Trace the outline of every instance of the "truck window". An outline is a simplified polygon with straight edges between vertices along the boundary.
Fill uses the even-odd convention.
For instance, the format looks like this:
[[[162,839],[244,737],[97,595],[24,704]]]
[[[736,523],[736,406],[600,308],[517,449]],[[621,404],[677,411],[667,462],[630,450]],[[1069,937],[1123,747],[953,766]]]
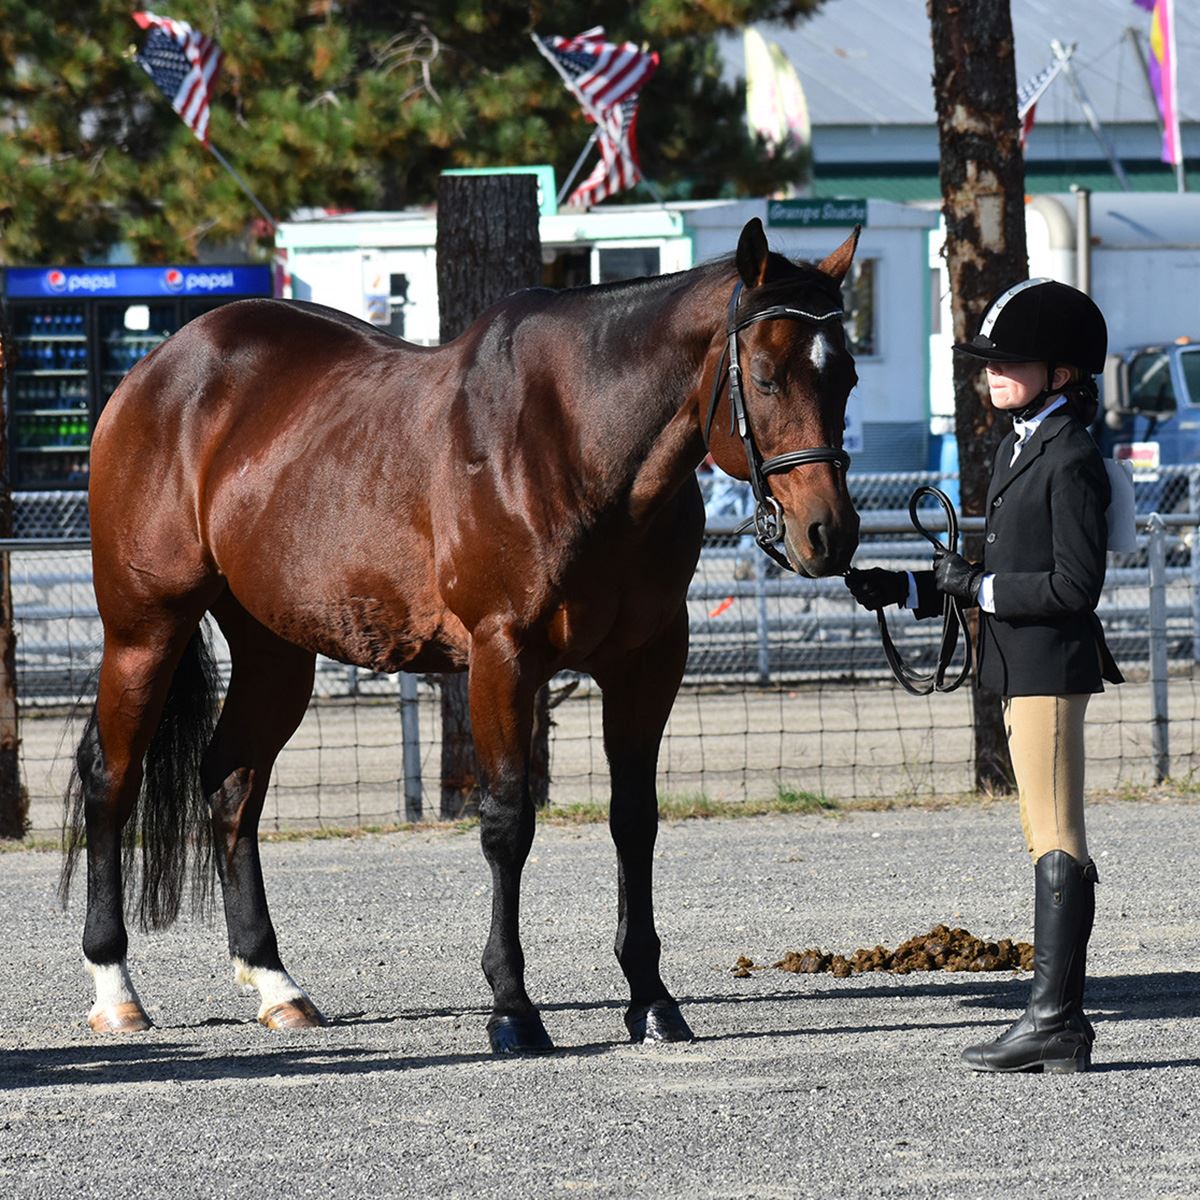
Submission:
[[[1130,365],[1130,407],[1138,411],[1161,414],[1173,413],[1176,408],[1176,398],[1171,378],[1169,355],[1158,349],[1137,355]]]
[[[1195,405],[1200,404],[1200,347],[1182,351],[1180,355],[1180,366],[1187,394],[1184,399],[1185,403]]]

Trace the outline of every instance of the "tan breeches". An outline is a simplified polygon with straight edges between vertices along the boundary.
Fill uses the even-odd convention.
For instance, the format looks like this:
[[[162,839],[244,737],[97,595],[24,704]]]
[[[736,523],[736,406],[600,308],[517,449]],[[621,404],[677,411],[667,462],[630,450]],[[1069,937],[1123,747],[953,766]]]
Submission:
[[[1018,696],[1004,699],[1004,715],[1009,748],[1019,792],[1022,825],[1028,849],[1035,862],[1050,850],[1062,849],[1083,865],[1088,862],[1084,816],[1084,720],[1090,694],[1059,696]]]

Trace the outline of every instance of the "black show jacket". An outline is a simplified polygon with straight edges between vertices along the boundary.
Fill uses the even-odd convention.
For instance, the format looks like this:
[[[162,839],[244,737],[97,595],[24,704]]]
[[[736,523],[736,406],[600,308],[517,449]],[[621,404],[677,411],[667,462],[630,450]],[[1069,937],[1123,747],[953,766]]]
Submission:
[[[1010,467],[1016,433],[1010,432],[998,448],[988,492],[983,568],[993,575],[994,613],[980,612],[979,684],[1004,696],[1093,694],[1103,690],[1103,680],[1118,684],[1124,680],[1107,647],[1095,610],[1105,577],[1107,534],[1106,514],[1111,490],[1099,450],[1081,422],[1061,409],[1046,416]],[[943,604],[930,571],[918,573],[918,618],[939,615]]]

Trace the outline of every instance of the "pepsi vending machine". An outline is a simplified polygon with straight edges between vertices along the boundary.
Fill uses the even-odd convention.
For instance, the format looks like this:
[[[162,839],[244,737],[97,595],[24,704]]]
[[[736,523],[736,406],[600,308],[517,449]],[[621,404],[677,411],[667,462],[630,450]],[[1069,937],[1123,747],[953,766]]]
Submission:
[[[270,268],[264,265],[212,266],[136,266],[7,268],[2,283],[12,346],[5,399],[10,459],[9,483],[13,490],[86,488],[91,433],[99,413],[119,382],[137,361],[192,318],[233,299],[272,295]]]

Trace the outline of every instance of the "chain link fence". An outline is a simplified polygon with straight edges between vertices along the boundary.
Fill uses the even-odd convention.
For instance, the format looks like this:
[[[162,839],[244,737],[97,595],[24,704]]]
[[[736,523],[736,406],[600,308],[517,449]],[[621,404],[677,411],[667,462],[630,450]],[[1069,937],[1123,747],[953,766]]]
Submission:
[[[887,673],[874,616],[855,606],[840,579],[808,580],[781,573],[736,527],[732,488],[708,478],[709,532],[688,597],[691,648],[687,673],[662,745],[659,785],[665,795],[726,800],[767,799],[786,794],[875,803],[967,793],[974,779],[970,690],[918,699],[903,692]],[[1111,557],[1100,615],[1128,682],[1093,698],[1088,721],[1089,788],[1115,789],[1191,777],[1197,766],[1197,686],[1200,638],[1200,556],[1193,554],[1197,507],[1144,521],[1136,553]],[[313,702],[303,723],[278,760],[264,817],[264,828],[353,827],[438,815],[441,712],[435,685],[425,678],[376,674],[319,658]],[[53,834],[61,825],[60,802],[78,735],[91,700],[101,640],[86,541],[86,512],[78,493],[17,496],[18,548],[11,551],[23,765],[33,830]],[[588,678],[562,675],[552,683],[551,792],[553,804],[607,803],[608,781],[601,736],[601,696]],[[918,484],[954,485],[953,477],[913,474],[850,477],[864,532],[856,564],[916,568],[929,565],[929,546],[908,524],[907,497]],[[920,669],[932,663],[941,627],[895,611],[889,621],[900,653]],[[1165,497],[1197,502],[1200,468],[1163,471],[1159,480],[1138,485],[1140,505]],[[214,629],[218,659],[227,677],[228,653]]]

